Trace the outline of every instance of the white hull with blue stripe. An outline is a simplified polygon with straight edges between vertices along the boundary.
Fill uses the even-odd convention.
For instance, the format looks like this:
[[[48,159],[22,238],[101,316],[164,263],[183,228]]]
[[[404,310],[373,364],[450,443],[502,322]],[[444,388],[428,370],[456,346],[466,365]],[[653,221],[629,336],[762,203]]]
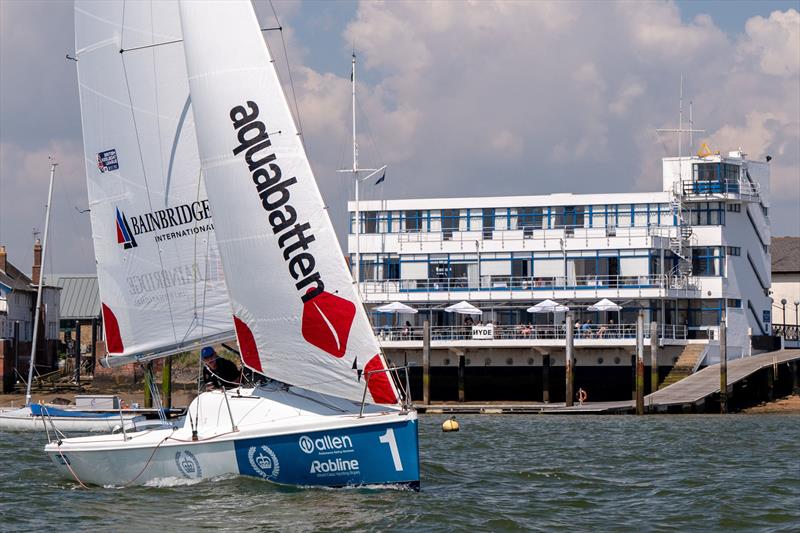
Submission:
[[[136,424],[145,420],[145,416],[125,415],[121,416],[115,413],[99,413],[35,404],[28,406],[14,409],[0,410],[0,430],[19,431],[44,431],[47,425],[51,430],[53,426],[60,431],[67,432],[109,432],[124,423],[127,429],[134,429]]]
[[[394,485],[419,489],[418,433],[416,412],[371,405],[365,406],[363,415],[359,415],[360,404],[292,387],[272,385],[251,389],[205,392],[193,401],[182,426],[130,433],[74,438],[48,444],[45,450],[62,475],[85,484],[113,486],[172,484],[181,482],[190,483],[211,478],[240,475],[255,477],[280,484],[335,487],[369,485]],[[193,425],[197,431],[196,440],[192,438]]]

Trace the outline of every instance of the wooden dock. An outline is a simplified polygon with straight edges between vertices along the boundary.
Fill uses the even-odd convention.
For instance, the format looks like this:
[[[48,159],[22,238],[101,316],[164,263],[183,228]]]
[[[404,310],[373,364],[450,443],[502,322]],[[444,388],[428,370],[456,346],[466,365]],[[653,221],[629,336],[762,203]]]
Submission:
[[[720,393],[720,371],[719,364],[708,366],[676,383],[655,392],[645,397],[645,405],[652,409],[662,408],[674,405],[687,405],[696,404],[708,397]],[[731,386],[764,368],[780,365],[794,361],[800,361],[800,350],[796,349],[776,351],[730,361],[727,365],[727,386]]]
[[[617,402],[588,402],[567,407],[564,402],[556,403],[503,403],[499,402],[487,403],[433,403],[429,405],[416,405],[417,412],[431,414],[572,414],[576,415],[583,414],[627,414],[633,412],[635,406],[632,401],[619,401]]]
[[[635,402],[631,400],[609,402],[588,402],[567,407],[564,403],[520,403],[486,402],[482,403],[454,402],[419,404],[415,406],[420,413],[435,414],[553,414],[557,415],[618,414],[635,413]],[[707,398],[720,393],[720,368],[718,363],[707,367],[694,374],[645,397],[645,405],[650,412],[664,412],[675,406],[696,406],[702,404]],[[729,388],[759,371],[770,366],[778,367],[795,361],[800,366],[800,349],[789,349],[747,357],[727,362],[727,383]]]

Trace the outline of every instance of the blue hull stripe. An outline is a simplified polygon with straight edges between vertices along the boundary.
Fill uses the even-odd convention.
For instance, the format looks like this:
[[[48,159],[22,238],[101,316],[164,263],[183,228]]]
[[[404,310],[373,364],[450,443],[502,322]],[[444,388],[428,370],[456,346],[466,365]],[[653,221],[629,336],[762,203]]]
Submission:
[[[358,485],[387,484],[404,484],[418,489],[419,474],[417,420],[395,423],[240,440],[235,441],[236,457],[240,474],[257,477],[283,484],[334,487]]]

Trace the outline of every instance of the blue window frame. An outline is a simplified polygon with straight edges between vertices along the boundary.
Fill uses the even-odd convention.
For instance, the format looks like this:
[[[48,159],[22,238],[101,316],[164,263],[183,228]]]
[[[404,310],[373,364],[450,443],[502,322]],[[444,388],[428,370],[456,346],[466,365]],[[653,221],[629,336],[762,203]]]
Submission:
[[[693,249],[692,260],[692,271],[695,276],[724,276],[724,247],[698,247]]]

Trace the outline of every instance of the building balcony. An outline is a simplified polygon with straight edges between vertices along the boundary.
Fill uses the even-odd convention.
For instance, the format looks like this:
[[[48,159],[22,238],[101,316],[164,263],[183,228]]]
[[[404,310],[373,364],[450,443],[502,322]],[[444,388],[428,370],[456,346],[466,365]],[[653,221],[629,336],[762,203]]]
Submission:
[[[759,184],[747,179],[734,179],[732,180],[685,180],[675,184],[680,188],[680,192],[685,199],[703,201],[727,199],[749,201],[759,201],[760,189]]]
[[[498,276],[494,275],[471,278],[437,278],[406,280],[369,280],[361,283],[361,293],[367,303],[394,301],[449,301],[470,300],[483,301],[501,299],[516,300],[623,298],[692,297],[698,297],[701,290],[700,282],[692,276],[666,275],[615,276],[564,276],[546,277]]]
[[[431,346],[435,348],[448,347],[553,347],[566,346],[566,331],[564,325],[499,325],[477,326],[431,326]],[[573,336],[575,347],[597,347],[636,346],[636,324],[593,324],[590,328],[576,329]],[[375,327],[374,331],[382,347],[418,349],[422,347],[423,328],[419,325],[409,327]],[[687,327],[682,325],[658,324],[658,331],[662,344],[684,344],[688,337]],[[647,325],[644,332],[645,339],[649,339],[651,333]]]
[[[668,239],[677,235],[679,230],[675,225],[652,224],[632,227],[616,226],[586,227],[582,225],[548,229],[533,228],[515,229],[496,229],[419,231],[392,233],[362,233],[359,237],[360,253],[383,253],[390,251],[401,253],[474,253],[520,251],[524,250],[539,251],[563,251],[597,249],[669,249]],[[356,248],[356,235],[351,233],[348,237],[348,250],[352,253]]]

